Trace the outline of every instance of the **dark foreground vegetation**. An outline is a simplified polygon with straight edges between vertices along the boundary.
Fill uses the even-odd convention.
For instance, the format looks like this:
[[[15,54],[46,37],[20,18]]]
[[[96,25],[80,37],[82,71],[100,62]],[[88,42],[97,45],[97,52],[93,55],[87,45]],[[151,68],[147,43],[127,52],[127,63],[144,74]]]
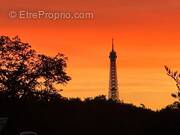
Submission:
[[[78,99],[73,99],[69,100],[61,98],[59,100],[48,102],[42,101],[20,102],[5,102],[0,104],[0,115],[4,117],[4,116],[9,118],[7,125],[3,131],[3,135],[14,135],[18,134],[23,131],[34,131],[38,133],[38,135],[57,135],[88,134],[93,135],[97,134],[101,135],[105,134],[132,135],[171,135],[180,134],[180,110],[178,109],[167,108],[158,112],[154,112],[150,110],[140,107],[136,107],[130,104],[116,103],[112,101],[107,101],[102,97],[97,97],[96,99],[88,100],[83,102]]]
[[[58,54],[54,57],[47,56],[42,54],[38,54],[35,50],[31,49],[31,46],[27,43],[23,43],[18,37],[10,38],[7,36],[0,36],[0,131],[2,126],[1,119],[3,117],[7,117],[8,119],[7,123],[1,134],[4,135],[18,135],[24,131],[33,131],[38,133],[38,135],[76,135],[80,134],[87,135],[87,134],[94,135],[101,135],[106,134],[111,135],[115,134],[120,135],[179,135],[180,133],[180,81],[180,75],[178,72],[174,72],[167,67],[165,67],[168,75],[176,81],[178,92],[171,95],[177,99],[177,102],[170,106],[157,112],[147,109],[142,104],[142,107],[137,107],[130,104],[124,104],[124,103],[107,100],[103,95],[92,99],[88,98],[83,101],[79,99],[67,99],[62,97],[59,93],[59,84],[66,84],[72,79],[67,75],[66,71],[67,63],[66,65],[67,58],[62,54]]]

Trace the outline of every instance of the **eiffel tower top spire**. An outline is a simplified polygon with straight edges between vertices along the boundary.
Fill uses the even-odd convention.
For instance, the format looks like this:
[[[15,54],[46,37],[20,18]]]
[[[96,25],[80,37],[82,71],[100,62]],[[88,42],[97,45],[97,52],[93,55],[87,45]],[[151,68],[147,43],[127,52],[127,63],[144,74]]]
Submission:
[[[114,51],[114,39],[112,37],[112,51]]]
[[[112,49],[110,53],[109,57],[111,60],[115,60],[117,57],[116,53],[114,49],[114,39],[112,37]]]

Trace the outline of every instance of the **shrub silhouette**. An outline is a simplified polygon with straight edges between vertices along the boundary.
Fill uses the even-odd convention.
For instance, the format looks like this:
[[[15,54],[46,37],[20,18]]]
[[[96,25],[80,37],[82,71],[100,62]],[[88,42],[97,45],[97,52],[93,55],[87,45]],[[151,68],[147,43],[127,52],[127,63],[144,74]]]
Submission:
[[[166,72],[167,70],[167,75],[171,77],[176,83],[176,84],[178,91],[177,93],[173,93],[172,96],[172,97],[177,98],[180,102],[180,73],[177,72],[179,71],[174,71],[169,68],[170,67],[165,66]]]
[[[58,95],[57,90],[58,90],[55,86],[55,84],[65,84],[71,79],[65,71],[67,58],[62,54],[58,54],[54,57],[50,57],[42,54],[38,54],[35,50],[33,50],[29,44],[21,42],[20,38],[18,37],[11,38],[7,36],[0,36],[0,86],[1,98],[7,98],[13,100],[26,100],[35,98],[38,99],[46,99],[47,101],[51,99],[50,96]]]
[[[165,66],[166,71],[168,76],[169,76],[176,82],[177,90],[179,90],[175,93],[173,93],[170,95],[176,99],[178,100],[173,103],[173,104],[168,106],[167,108],[171,109],[169,108],[174,109],[179,109],[180,107],[180,73],[178,71],[174,71],[172,70],[167,66]]]

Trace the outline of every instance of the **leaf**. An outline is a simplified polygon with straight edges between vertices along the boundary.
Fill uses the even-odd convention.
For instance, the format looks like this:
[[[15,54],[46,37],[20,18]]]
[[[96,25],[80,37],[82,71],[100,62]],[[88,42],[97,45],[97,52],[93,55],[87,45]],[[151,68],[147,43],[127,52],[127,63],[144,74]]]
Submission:
[[[175,73],[174,71],[174,76],[175,78],[178,73],[177,70]]]
[[[177,95],[173,93],[170,95],[175,98],[177,98]]]

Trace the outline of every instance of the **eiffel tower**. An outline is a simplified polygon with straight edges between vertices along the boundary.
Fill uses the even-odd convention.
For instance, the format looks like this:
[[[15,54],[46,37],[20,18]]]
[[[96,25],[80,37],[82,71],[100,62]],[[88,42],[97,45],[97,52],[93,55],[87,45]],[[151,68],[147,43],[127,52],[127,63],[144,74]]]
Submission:
[[[109,83],[109,90],[108,99],[117,100],[119,100],[119,96],[118,85],[117,74],[116,61],[117,57],[116,53],[114,49],[114,41],[112,38],[112,49],[109,56],[110,62],[110,68]]]

